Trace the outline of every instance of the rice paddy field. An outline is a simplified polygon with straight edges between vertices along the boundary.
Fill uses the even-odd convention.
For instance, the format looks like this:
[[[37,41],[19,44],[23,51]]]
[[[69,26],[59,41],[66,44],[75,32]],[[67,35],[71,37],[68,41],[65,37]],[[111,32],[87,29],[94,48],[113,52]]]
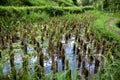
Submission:
[[[36,1],[30,0],[14,0],[16,1],[8,0],[2,0],[0,3],[0,80],[119,80],[120,76],[120,15],[119,6],[120,8],[119,1],[114,3],[116,5],[111,5],[112,0],[106,2],[106,0],[101,0],[101,5],[99,1],[89,0],[34,0]]]

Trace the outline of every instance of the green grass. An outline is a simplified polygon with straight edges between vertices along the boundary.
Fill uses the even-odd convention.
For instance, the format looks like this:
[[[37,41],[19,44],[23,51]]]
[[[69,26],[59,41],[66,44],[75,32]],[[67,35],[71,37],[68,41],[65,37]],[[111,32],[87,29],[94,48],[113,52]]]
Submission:
[[[90,14],[93,14],[96,18],[95,22],[93,22],[91,26],[92,28],[92,29],[96,30],[97,33],[95,34],[98,34],[96,38],[101,39],[101,37],[107,38],[108,40],[112,41],[112,40],[120,42],[120,39],[119,34],[116,33],[117,31],[120,32],[120,30],[116,25],[116,24],[119,20],[119,19],[108,14],[106,14],[99,12],[96,11],[95,13],[94,11]],[[111,18],[112,18],[116,19],[114,20],[108,24],[107,25],[107,21]],[[111,26],[114,31],[113,31],[108,27]]]
[[[0,5],[7,6],[74,6],[72,0],[14,0],[16,1],[9,0],[5,1],[2,0],[1,4],[0,2]]]
[[[1,16],[0,20],[0,24],[1,26],[5,26],[5,27],[9,25],[10,26],[14,24],[16,24],[20,22],[28,22],[26,23],[31,22],[36,22],[45,21],[49,20],[50,17],[56,16],[60,16],[70,13],[70,14],[77,13],[77,14],[82,13],[87,10],[90,10],[94,8],[92,6],[80,7],[66,7],[50,6],[38,6],[26,7],[28,6],[24,7],[8,6],[0,6],[0,18]]]

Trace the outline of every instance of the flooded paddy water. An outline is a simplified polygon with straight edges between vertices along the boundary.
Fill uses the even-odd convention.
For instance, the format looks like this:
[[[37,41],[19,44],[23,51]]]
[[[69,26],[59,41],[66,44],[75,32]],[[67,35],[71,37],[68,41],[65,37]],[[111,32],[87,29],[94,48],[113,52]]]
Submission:
[[[35,25],[21,26],[20,27],[13,30],[12,35],[4,35],[7,37],[3,38],[2,34],[1,37],[1,48],[2,58],[1,56],[2,62],[2,72],[4,76],[6,75],[8,76],[11,72],[13,67],[14,69],[15,67],[16,74],[19,75],[22,71],[24,74],[25,70],[28,74],[32,74],[35,73],[40,76],[45,75],[51,73],[55,74],[56,73],[60,73],[66,71],[70,71],[70,77],[74,79],[75,74],[76,74],[82,78],[83,80],[87,78],[88,77],[95,77],[95,76],[100,69],[102,62],[102,57],[105,52],[106,44],[106,42],[103,38],[101,41],[97,41],[94,37],[94,32],[88,32],[89,30],[89,24],[88,22],[92,19],[85,19],[86,23],[85,25],[81,23],[77,25],[65,26],[62,25],[62,23],[53,23],[49,25],[45,24],[46,25],[41,25],[36,27]]]

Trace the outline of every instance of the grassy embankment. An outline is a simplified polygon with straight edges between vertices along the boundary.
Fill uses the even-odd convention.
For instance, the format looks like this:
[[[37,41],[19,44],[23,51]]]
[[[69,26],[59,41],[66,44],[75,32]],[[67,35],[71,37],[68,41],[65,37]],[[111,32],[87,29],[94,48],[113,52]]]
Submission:
[[[118,79],[120,75],[119,76],[120,68],[120,63],[119,65],[120,57],[120,29],[118,25],[119,22],[120,24],[120,16],[119,12],[117,13],[106,13],[94,11],[92,13],[90,12],[91,15],[93,13],[95,17],[96,15],[96,20],[92,23],[90,28],[94,31],[96,35],[95,38],[99,41],[101,41],[102,38],[104,38],[109,42],[114,44],[112,45],[116,45],[110,49],[112,50],[108,52],[108,55],[104,56],[104,59],[103,66],[100,73],[99,78],[100,79],[115,80],[120,80]]]

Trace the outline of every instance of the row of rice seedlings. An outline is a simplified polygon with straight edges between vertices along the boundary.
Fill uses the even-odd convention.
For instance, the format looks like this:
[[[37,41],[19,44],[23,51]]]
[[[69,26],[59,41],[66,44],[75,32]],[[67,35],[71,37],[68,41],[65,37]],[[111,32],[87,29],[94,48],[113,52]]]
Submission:
[[[53,48],[54,48],[55,40],[57,42],[57,51],[56,51],[59,58],[61,58],[62,59],[62,70],[64,70],[65,69],[65,66],[64,65],[65,65],[65,53],[61,41],[60,41],[60,37],[63,34],[59,32],[62,32],[62,30],[61,31],[58,30],[58,31],[56,30],[56,32],[54,31],[54,28],[53,31],[51,30],[51,36],[49,36],[49,46],[48,46],[49,52],[52,59],[52,70],[53,70],[54,75],[57,72],[58,64],[57,61],[54,61],[54,55],[55,53]],[[56,78],[53,77],[54,80],[56,80]],[[54,33],[57,33],[57,34],[53,35]],[[52,43],[53,45],[51,45]],[[56,37],[53,36],[56,36]],[[69,65],[67,64],[67,65]],[[57,28],[56,28],[57,29]],[[57,37],[57,38],[56,37]]]
[[[12,78],[15,79],[16,79],[16,73],[14,61],[14,53],[11,51],[13,51],[12,40],[10,40],[10,53],[9,51],[10,58],[10,62],[11,70]]]
[[[75,53],[79,56],[78,60],[79,58],[78,63],[78,68],[80,66],[81,58],[80,53],[79,55],[80,49],[75,45],[77,44],[74,44],[73,51],[73,53]],[[79,38],[78,41],[79,42],[81,42],[81,45],[83,52],[84,53],[86,53],[87,49],[87,43],[83,43],[85,42],[81,40],[81,41],[80,40]],[[83,70],[82,68],[83,72],[83,75],[84,73],[87,78],[88,76],[88,71],[85,67],[84,64],[84,60],[83,62]],[[76,37],[76,39],[75,37],[76,41],[79,33],[79,29],[75,28],[76,30],[76,35],[75,33]],[[84,27],[89,27],[85,25],[83,28],[84,30],[85,28],[85,35],[87,31],[87,28]],[[90,48],[89,51],[90,53]],[[82,25],[81,24],[81,26],[82,26]],[[83,34],[83,33],[82,32],[82,34]],[[66,37],[66,39],[67,39],[67,38]]]
[[[95,32],[87,33],[86,33],[87,31],[87,29],[84,30],[86,30],[85,33],[86,34],[88,34],[86,36],[87,40],[86,41],[91,43],[91,46],[94,39],[95,40],[94,45],[94,47],[92,48],[88,48],[87,50],[87,47],[88,43],[83,42],[86,40],[82,40],[82,37],[81,39],[79,35],[78,42],[79,46],[80,45],[82,51],[83,49],[83,53],[87,54],[85,53],[89,54],[88,55],[92,53],[90,52],[94,53],[93,48],[97,49],[95,51],[96,54],[100,53],[100,49],[102,51],[101,54],[105,55],[103,54],[107,54],[105,52],[107,49],[108,44],[106,44],[107,41],[103,39],[101,42],[96,41],[94,38],[94,34],[93,33]],[[100,62],[100,61],[96,56],[95,61],[95,66],[94,73],[96,74],[98,71],[98,69],[100,65],[99,66]],[[80,51],[78,50],[80,49],[76,48],[76,44],[74,44],[73,51],[75,54],[75,51]],[[89,60],[91,61],[89,62],[93,62],[93,58],[94,59],[91,55]],[[83,71],[85,70],[86,74],[84,73],[86,76],[88,71],[83,67],[84,68]],[[77,38],[76,37],[76,39],[77,39]],[[92,51],[91,52],[91,50],[92,50]],[[86,51],[87,51],[87,52],[86,53]],[[94,54],[93,55],[94,57]],[[81,61],[81,60],[80,59],[80,61]],[[83,62],[84,62],[84,61],[83,60]],[[78,65],[79,65],[79,64],[78,63]],[[83,63],[83,65],[84,65],[84,64]],[[88,76],[87,75],[87,77],[88,77]]]
[[[17,75],[16,75],[15,64],[14,64],[14,53],[12,52],[14,48],[13,48],[12,44],[16,42],[16,40],[19,40],[19,38],[17,34],[17,28],[14,27],[14,30],[13,30],[13,28],[9,30],[8,32],[5,32],[5,30],[3,32],[7,33],[7,34],[4,35],[4,36],[1,36],[1,40],[3,41],[1,43],[3,44],[1,46],[2,46],[2,50],[5,50],[5,49],[10,47],[10,52],[9,53],[10,54],[10,66],[11,66],[11,73],[12,75],[9,78],[11,78],[16,80]],[[21,42],[22,48],[25,54],[27,54],[27,45],[24,40]],[[24,72],[28,72],[26,71],[27,70],[27,62],[29,61],[26,58],[23,58],[23,67],[24,67]],[[11,33],[11,34],[8,34],[8,33]],[[6,48],[3,47],[5,46]],[[14,31],[14,30],[16,30]],[[7,41],[5,42],[5,41]],[[6,44],[8,44],[6,45]],[[7,45],[9,45],[7,46]],[[24,37],[25,38],[25,37]]]

